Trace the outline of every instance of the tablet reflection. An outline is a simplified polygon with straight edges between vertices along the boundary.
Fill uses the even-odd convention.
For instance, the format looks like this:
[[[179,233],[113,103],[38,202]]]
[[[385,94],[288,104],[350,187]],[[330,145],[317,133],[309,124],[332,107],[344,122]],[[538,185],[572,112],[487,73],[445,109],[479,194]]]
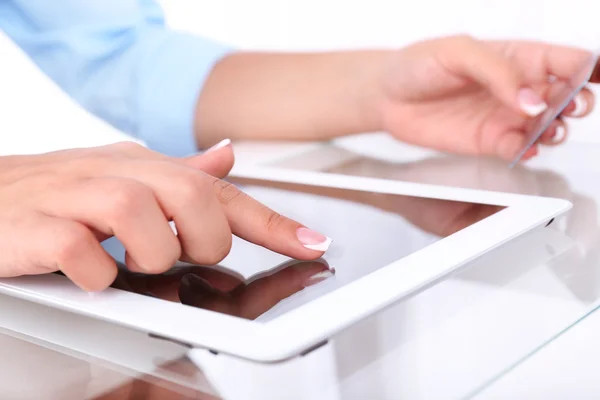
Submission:
[[[246,280],[238,274],[221,266],[211,267],[191,265],[179,266],[163,274],[151,275],[130,272],[124,265],[119,265],[119,274],[111,287],[136,293],[230,315],[246,319],[253,320],[269,310],[283,300],[307,288],[315,285],[333,276],[335,272],[324,259],[313,261],[299,261],[293,260]]]

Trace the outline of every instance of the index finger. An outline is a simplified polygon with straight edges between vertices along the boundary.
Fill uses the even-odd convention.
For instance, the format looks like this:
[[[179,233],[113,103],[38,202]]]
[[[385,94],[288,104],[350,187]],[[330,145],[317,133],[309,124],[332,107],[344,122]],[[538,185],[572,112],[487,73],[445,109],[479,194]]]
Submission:
[[[244,193],[232,184],[215,178],[213,185],[216,196],[221,204],[233,234],[250,242],[261,246],[278,253],[300,260],[313,260],[322,256],[328,249],[332,241],[329,237],[308,228],[299,223],[276,212]]]

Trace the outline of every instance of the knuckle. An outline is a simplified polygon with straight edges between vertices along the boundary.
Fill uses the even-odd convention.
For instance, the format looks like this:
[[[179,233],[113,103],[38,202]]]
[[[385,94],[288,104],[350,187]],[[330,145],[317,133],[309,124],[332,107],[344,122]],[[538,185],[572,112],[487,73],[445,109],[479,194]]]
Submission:
[[[181,247],[178,240],[175,238],[173,242],[169,241],[160,243],[161,251],[151,254],[144,255],[148,258],[146,263],[144,264],[148,270],[154,273],[163,273],[169,270],[177,263],[181,256]]]
[[[116,219],[126,218],[130,215],[134,214],[140,211],[144,205],[152,195],[151,189],[141,184],[134,181],[123,181],[115,184],[113,188],[109,191],[109,195],[107,200],[108,212],[108,217]]]
[[[212,194],[210,186],[206,182],[202,175],[194,172],[189,172],[182,168],[181,173],[178,174],[174,192],[176,193],[175,197],[177,202],[181,205],[194,204],[198,204],[199,200],[208,194]]]
[[[467,54],[471,54],[476,43],[475,39],[469,35],[465,34],[450,37],[445,41],[440,42],[441,47],[440,48],[441,53],[446,55],[455,59],[463,59]]]
[[[215,179],[213,183],[214,191],[220,203],[224,205],[228,205],[240,197],[243,193],[234,185],[226,181],[219,179]]]
[[[468,46],[472,45],[475,41],[475,40],[471,35],[467,34],[461,34],[453,36],[450,40],[451,40],[456,44],[457,44],[461,46]]]
[[[138,143],[129,141],[120,142],[105,146],[104,149],[112,152],[114,151],[125,154],[133,154],[148,153],[149,151],[147,148]]]

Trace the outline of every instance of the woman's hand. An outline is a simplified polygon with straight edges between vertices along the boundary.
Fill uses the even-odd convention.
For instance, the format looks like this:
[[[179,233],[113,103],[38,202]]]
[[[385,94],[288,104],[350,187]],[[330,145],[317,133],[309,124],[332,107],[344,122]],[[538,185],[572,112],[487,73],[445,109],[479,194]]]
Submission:
[[[229,253],[233,233],[249,241],[294,258],[308,260],[321,257],[330,242],[328,238],[278,214],[245,194],[232,185],[210,174],[221,176],[226,175],[233,165],[233,154],[230,146],[220,147],[203,155],[184,159],[169,158],[132,143],[121,143],[100,148],[72,150],[33,156],[0,157],[0,271],[2,277],[46,273],[60,271],[86,291],[101,291],[113,282],[117,274],[116,262],[101,247],[100,242],[115,235],[126,248],[126,263],[130,270],[152,274],[167,271],[179,260],[205,265],[217,264]],[[170,220],[175,223],[177,235],[169,225]]]
[[[543,43],[512,41],[481,41],[461,36],[424,41],[399,50],[374,50],[307,53],[234,53],[223,58],[215,67],[202,90],[196,114],[197,141],[203,146],[211,145],[224,137],[240,140],[256,139],[269,140],[324,140],[352,134],[383,131],[389,132],[401,141],[451,153],[492,156],[512,160],[526,144],[525,133],[534,116],[542,112],[549,95],[577,72],[591,55],[585,50]],[[563,117],[581,117],[587,115],[594,105],[594,96],[586,88],[565,111]],[[562,117],[557,119],[543,136],[539,143],[551,145],[562,142],[568,133]],[[536,155],[536,145],[524,158]],[[591,82],[599,82],[600,76],[596,71]]]
[[[376,111],[366,114],[378,114],[379,127],[405,142],[448,152],[461,154],[494,156],[511,160],[526,144],[525,133],[530,121],[545,109],[545,102],[562,81],[572,78],[592,56],[584,50],[541,43],[513,41],[481,41],[461,36],[421,42],[385,56],[382,64],[379,100],[373,101]],[[567,127],[563,117],[582,117],[590,112],[594,104],[594,97],[591,91],[584,89],[542,136],[539,143],[549,145],[561,143],[566,137]],[[526,158],[537,154],[537,145],[527,153]],[[600,76],[596,70],[591,82],[599,82]]]

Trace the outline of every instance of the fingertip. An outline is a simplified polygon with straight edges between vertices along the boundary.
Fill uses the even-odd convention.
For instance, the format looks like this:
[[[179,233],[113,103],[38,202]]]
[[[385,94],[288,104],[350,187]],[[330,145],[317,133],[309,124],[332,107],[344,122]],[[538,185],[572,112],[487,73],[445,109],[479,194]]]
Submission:
[[[588,112],[587,106],[587,102],[585,98],[582,93],[578,93],[573,100],[573,105],[574,105],[573,109],[569,114],[570,116],[575,117],[580,117],[584,115]]]
[[[305,227],[301,227],[296,230],[296,234],[297,238],[304,248],[323,254],[327,251],[333,242],[331,238],[316,231]]]
[[[518,95],[518,102],[520,110],[528,116],[531,117],[535,117],[539,115],[546,110],[548,106],[541,96],[532,89],[528,87],[524,87],[519,90]]]
[[[112,285],[117,278],[118,272],[117,267],[115,262],[113,266],[102,268],[101,273],[97,273],[101,271],[95,271],[93,279],[87,279],[83,280],[78,278],[73,278],[69,277],[79,288],[92,295],[102,292]]]
[[[136,261],[132,258],[128,251],[125,252],[125,256],[124,258],[125,264],[128,270],[135,273],[143,273],[147,272],[142,269]]]
[[[550,140],[547,144],[552,145],[557,145],[563,143],[566,139],[567,135],[567,131],[566,127],[564,123],[559,123],[556,127],[552,136]]]
[[[567,136],[567,129],[565,123],[560,119],[556,119],[540,137],[538,142],[544,145],[553,146],[558,145],[562,143],[566,140]]]
[[[211,147],[204,152],[204,154],[208,154],[216,151],[220,151],[220,150],[231,146],[231,140],[227,138],[226,138]]]
[[[148,274],[161,274],[166,272],[170,270],[177,262],[179,257],[172,257],[170,260],[164,256],[162,261],[153,260],[152,264],[141,266],[126,250],[125,257],[125,263],[128,270],[135,273]],[[164,246],[167,248],[170,246]]]
[[[567,134],[566,126],[562,123],[561,124],[557,126],[551,143],[554,145],[560,144],[564,142],[566,140]]]
[[[580,118],[588,115],[592,111],[594,104],[594,96],[592,92],[588,89],[584,89],[578,93],[565,109],[562,114],[566,116],[576,118]]]

